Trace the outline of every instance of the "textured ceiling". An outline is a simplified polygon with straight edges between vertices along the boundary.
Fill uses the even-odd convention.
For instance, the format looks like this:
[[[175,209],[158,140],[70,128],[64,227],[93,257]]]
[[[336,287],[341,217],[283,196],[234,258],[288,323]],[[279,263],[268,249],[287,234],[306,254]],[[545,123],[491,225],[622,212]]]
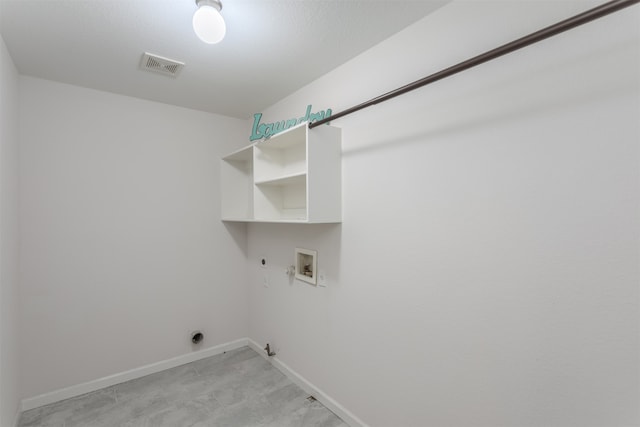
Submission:
[[[191,19],[196,8],[194,0],[0,0],[0,30],[18,70],[23,74],[245,119],[270,105],[442,6],[447,1],[358,0],[224,0],[222,13],[227,24],[227,37],[218,45],[203,44],[193,33]],[[145,51],[187,63],[176,79],[139,70],[140,58]]]

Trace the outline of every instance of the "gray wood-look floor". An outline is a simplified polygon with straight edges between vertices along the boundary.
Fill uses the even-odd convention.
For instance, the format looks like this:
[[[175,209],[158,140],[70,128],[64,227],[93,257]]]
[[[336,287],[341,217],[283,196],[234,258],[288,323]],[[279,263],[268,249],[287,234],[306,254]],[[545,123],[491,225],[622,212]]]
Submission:
[[[285,427],[349,427],[342,420],[318,402],[307,399],[308,395],[251,348],[245,347],[239,349],[130,381],[74,398],[24,412],[20,418],[19,427],[164,427],[229,427],[256,426]]]

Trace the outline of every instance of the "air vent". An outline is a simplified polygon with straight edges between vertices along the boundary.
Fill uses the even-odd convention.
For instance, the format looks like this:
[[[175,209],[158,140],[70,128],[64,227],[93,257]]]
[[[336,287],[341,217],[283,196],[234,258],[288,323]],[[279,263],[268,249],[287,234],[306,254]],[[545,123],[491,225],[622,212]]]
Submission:
[[[145,52],[142,57],[140,65],[141,69],[176,78],[184,66],[184,63],[156,55]]]

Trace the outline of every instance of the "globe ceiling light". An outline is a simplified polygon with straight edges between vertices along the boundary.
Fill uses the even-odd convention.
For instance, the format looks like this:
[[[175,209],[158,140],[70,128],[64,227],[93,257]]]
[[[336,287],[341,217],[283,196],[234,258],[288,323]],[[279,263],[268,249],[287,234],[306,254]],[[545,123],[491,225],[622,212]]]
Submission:
[[[196,0],[196,4],[198,8],[194,14],[193,19],[193,27],[196,34],[203,42],[210,44],[215,44],[219,42],[224,38],[226,31],[226,26],[223,18],[220,12],[222,8],[222,4],[220,0]]]

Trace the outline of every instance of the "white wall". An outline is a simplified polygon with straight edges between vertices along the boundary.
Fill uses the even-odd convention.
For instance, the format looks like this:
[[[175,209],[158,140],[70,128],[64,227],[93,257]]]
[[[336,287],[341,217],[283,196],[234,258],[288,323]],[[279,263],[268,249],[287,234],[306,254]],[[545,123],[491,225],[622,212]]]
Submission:
[[[239,147],[246,125],[245,121],[22,76],[20,80],[20,178],[22,325],[23,397],[30,397],[192,352],[188,333],[196,328],[205,332],[204,348],[247,336],[246,279],[246,232],[241,226],[227,227],[220,222],[218,164],[222,154]]]
[[[18,74],[3,40],[0,36],[0,426],[12,426],[19,406],[18,371],[20,366],[18,348],[18,227]]]
[[[436,84],[333,122],[343,129],[343,224],[315,226],[256,224],[249,225],[250,337],[260,343],[271,342],[278,358],[371,426],[630,426],[639,424],[640,150],[640,56],[640,9],[636,6]],[[318,109],[344,109],[587,9],[593,2],[454,2],[268,109],[262,118],[265,123],[298,116],[310,102]],[[289,283],[282,271],[291,263],[295,246],[317,249],[330,286],[317,289],[301,282]],[[269,259],[270,287],[264,288],[258,261],[262,255]]]

